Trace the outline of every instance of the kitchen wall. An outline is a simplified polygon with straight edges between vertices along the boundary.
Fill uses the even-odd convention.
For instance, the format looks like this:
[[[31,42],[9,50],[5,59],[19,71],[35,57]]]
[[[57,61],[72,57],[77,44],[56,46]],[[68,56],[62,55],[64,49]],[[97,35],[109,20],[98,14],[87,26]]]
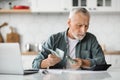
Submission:
[[[7,22],[10,24],[6,27],[1,28],[1,32],[4,38],[5,41],[6,39],[6,34],[9,33],[10,33],[9,26],[11,26],[15,27],[17,31],[20,35],[20,39],[21,47],[22,51],[25,51],[25,45],[29,43],[32,44],[33,48],[36,44],[40,44],[42,43],[46,40],[47,40],[50,35],[55,33],[63,31],[67,29],[67,24],[68,13],[20,13],[10,13],[12,14],[6,13],[0,13],[0,24],[4,23],[2,22]],[[120,36],[119,38],[120,32],[120,13],[114,13],[110,12],[112,13],[91,13],[91,16],[90,27],[88,31],[96,35],[97,38],[100,44],[105,44],[107,50],[120,50],[120,44],[119,46],[120,40]],[[13,5],[21,4],[30,5],[30,1],[28,0],[11,0],[9,1],[13,1]],[[1,1],[0,6],[0,7],[9,8],[7,0],[3,1],[0,0]]]
[[[22,48],[23,52],[25,49],[25,44],[30,43],[34,46],[35,44],[39,44],[47,39],[50,35],[58,32],[63,31],[67,29],[67,21],[68,13],[42,13],[36,14],[38,13],[34,13],[18,14],[12,13],[10,14],[0,14],[0,24],[4,22],[8,22],[9,24],[9,26],[1,28],[1,32],[4,37],[5,41],[6,39],[6,34],[9,33],[10,33],[10,31],[8,27],[11,26],[15,27],[17,31],[20,35]],[[120,36],[119,38],[120,32],[120,22],[119,24],[120,18],[120,13],[92,13],[91,16],[90,27],[88,31],[96,35],[98,40],[100,44],[105,44],[108,51],[109,50],[120,50],[120,44],[119,46],[120,40]]]
[[[120,36],[119,38],[120,33],[119,28],[120,30],[120,22],[119,24],[120,18],[120,13],[101,13],[97,14],[92,14],[91,16],[91,20],[90,27],[89,31],[95,34],[97,37],[100,44],[104,44],[106,45],[106,49],[109,50],[120,50],[120,44],[119,46],[120,40]]]

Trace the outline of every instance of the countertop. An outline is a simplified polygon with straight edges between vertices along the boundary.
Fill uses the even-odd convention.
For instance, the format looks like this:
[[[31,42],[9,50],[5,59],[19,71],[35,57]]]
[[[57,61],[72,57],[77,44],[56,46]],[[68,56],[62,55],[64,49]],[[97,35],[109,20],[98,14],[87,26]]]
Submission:
[[[54,70],[48,70],[49,73],[47,74],[43,74],[42,71],[44,70],[40,70],[39,73],[28,75],[8,75],[0,74],[0,80],[120,80],[120,74],[119,76],[120,72],[120,68],[111,68],[111,67],[106,71],[93,71],[77,70],[58,70],[52,69]]]
[[[104,51],[104,54],[107,55],[120,55],[120,51]]]
[[[120,55],[120,51],[104,51],[104,54],[107,55]],[[40,52],[31,51],[29,52],[22,52],[22,55],[36,55]]]

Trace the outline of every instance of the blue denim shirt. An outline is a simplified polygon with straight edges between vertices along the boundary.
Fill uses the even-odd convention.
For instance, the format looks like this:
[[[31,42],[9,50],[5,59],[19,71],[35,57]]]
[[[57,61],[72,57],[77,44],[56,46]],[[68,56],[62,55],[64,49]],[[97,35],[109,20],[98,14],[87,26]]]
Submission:
[[[55,65],[49,68],[60,69],[65,68],[66,66],[66,56],[68,53],[68,46],[69,48],[68,44],[67,31],[63,31],[65,32],[60,32],[56,34],[54,34],[51,36],[50,37],[42,46],[42,50],[41,51],[34,60],[32,64],[32,67],[36,69],[39,69],[41,64],[42,60],[46,59],[48,56],[49,53],[50,55],[50,51],[49,51],[45,48],[56,50],[56,48],[58,48],[64,51],[64,57],[60,62]],[[92,34],[88,32],[87,32],[85,37],[80,41],[77,44],[75,50],[76,50],[75,52],[76,58],[78,58],[90,60],[91,64],[90,66],[92,67],[93,66],[97,64],[106,64],[105,58],[102,50],[95,36]]]

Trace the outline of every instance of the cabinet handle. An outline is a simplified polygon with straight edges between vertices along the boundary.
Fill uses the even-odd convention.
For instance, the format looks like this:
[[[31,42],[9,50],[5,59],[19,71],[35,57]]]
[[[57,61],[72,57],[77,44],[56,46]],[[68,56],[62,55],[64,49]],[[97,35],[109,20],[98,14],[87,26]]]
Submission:
[[[96,8],[93,8],[93,10],[96,10]]]
[[[64,8],[65,11],[69,9],[65,8]]]
[[[89,8],[89,10],[96,10],[96,8]]]
[[[92,10],[90,7],[89,10]]]

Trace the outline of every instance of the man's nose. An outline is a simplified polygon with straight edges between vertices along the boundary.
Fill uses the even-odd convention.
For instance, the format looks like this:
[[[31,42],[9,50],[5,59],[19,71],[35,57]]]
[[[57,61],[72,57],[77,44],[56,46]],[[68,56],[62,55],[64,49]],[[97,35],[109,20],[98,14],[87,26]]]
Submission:
[[[81,32],[84,33],[86,32],[86,25],[82,25],[82,27],[80,29]]]

